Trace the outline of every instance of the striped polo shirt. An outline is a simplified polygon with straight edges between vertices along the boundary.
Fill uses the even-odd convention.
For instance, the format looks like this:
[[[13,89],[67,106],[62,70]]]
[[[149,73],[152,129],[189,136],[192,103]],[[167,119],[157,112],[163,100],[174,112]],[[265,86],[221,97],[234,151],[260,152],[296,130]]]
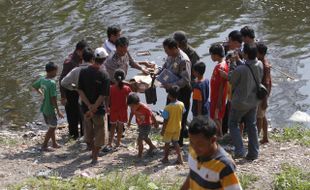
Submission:
[[[197,157],[196,153],[192,147],[189,148],[189,158],[188,162],[190,169],[190,189],[193,190],[217,189],[228,190],[243,190],[240,184],[237,176],[235,172],[236,167],[233,161],[228,154],[222,147],[218,146],[218,149],[216,153],[210,157],[206,158],[201,157]]]

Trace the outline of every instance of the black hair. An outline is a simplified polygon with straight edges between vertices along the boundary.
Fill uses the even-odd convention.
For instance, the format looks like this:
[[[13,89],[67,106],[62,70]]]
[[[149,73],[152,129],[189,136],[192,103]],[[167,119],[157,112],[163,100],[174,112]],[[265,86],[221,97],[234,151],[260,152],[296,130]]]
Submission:
[[[80,41],[76,44],[76,50],[82,50],[89,45],[87,43],[85,40],[82,40]]]
[[[169,49],[178,48],[177,41],[175,39],[171,38],[168,38],[164,40],[163,45],[164,47],[168,47]]]
[[[173,39],[179,43],[179,44],[186,45],[188,41],[186,35],[187,34],[183,31],[176,31],[175,33],[174,31],[173,38]]]
[[[54,62],[50,62],[45,65],[45,70],[47,73],[58,69],[58,67]]]
[[[225,52],[224,47],[220,44],[212,44],[210,48],[209,47],[209,52],[212,56],[212,54],[217,55],[223,58],[225,56]]]
[[[124,84],[123,85],[123,81],[125,78],[125,72],[121,69],[117,69],[114,73],[114,79],[118,82],[118,86],[121,90],[123,88]]]
[[[124,37],[121,37],[117,39],[115,43],[116,48],[117,47],[122,46],[122,47],[127,46],[129,45],[129,41],[128,38]]]
[[[247,55],[249,60],[254,60],[256,59],[258,50],[256,44],[254,43],[250,43],[252,44],[244,44],[243,52]]]
[[[240,31],[236,30],[235,30],[231,32],[230,32],[228,36],[230,40],[231,39],[233,41],[239,41],[237,42],[242,43],[242,36]]]
[[[93,50],[89,47],[85,47],[87,48],[84,48],[83,53],[83,59],[85,62],[89,62],[93,60],[94,58],[94,54]]]
[[[196,63],[193,65],[193,71],[197,72],[199,75],[203,76],[205,72],[206,68],[205,63],[200,61]]]
[[[253,39],[255,38],[255,34],[254,29],[248,26],[246,26],[242,28],[241,29],[240,31],[242,36],[245,37],[249,37]]]
[[[257,45],[257,49],[260,54],[265,55],[267,54],[267,50],[269,49],[267,47],[264,43],[260,42],[259,42],[255,45]]]
[[[179,91],[178,87],[175,86],[170,88],[167,90],[169,96],[171,96],[171,97],[176,99],[177,97],[178,99]]]
[[[214,136],[216,135],[216,126],[213,120],[209,118],[210,119],[196,118],[194,119],[193,119],[189,126],[189,131],[188,129],[189,134],[194,135],[202,134],[205,138],[209,139]]]
[[[137,104],[141,101],[140,100],[139,96],[135,93],[130,93],[127,98],[127,105],[130,105]]]
[[[111,36],[112,35],[117,35],[120,31],[121,33],[121,28],[118,26],[109,26],[107,29],[107,35],[109,39]]]
[[[96,64],[102,65],[106,59],[107,58],[94,58]]]

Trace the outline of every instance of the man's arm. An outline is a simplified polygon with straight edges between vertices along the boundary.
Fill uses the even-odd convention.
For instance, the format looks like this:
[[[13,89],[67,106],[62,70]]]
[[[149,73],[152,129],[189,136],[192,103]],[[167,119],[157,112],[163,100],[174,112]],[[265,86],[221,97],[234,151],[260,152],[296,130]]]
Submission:
[[[85,94],[82,90],[79,89],[77,90],[79,95],[81,99],[86,105],[87,107],[91,107],[91,104]]]
[[[78,79],[76,75],[78,74],[77,69],[81,69],[80,68],[76,68],[72,70],[60,81],[62,87],[72,91],[72,90],[76,90],[77,89],[72,86],[73,83],[76,87],[78,85],[78,81],[75,80],[79,80]]]

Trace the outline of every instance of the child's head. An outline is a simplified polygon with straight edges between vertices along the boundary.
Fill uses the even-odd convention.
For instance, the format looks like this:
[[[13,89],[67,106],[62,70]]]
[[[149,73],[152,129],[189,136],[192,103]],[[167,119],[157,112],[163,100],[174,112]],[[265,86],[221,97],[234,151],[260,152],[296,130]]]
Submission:
[[[205,62],[198,61],[200,62],[195,63],[193,67],[193,74],[195,78],[202,77],[203,77],[204,73],[205,73],[206,67],[204,63]]]
[[[57,74],[58,67],[54,62],[50,62],[45,65],[45,70],[47,74],[47,76],[52,78],[56,76]]]
[[[189,130],[189,134],[190,144],[195,151],[198,156],[208,156],[212,154],[214,145],[216,142],[216,126],[212,119],[202,119],[195,118],[190,124]]]
[[[121,28],[118,26],[109,26],[107,29],[107,35],[110,42],[115,43],[116,40],[120,37],[121,33]]]
[[[264,43],[261,42],[257,43],[257,45],[258,55],[256,55],[260,58],[266,57],[265,56],[267,53],[268,48],[267,47]]]
[[[209,49],[209,54],[210,52],[212,61],[221,61],[219,60],[225,57],[225,52],[224,47],[220,44],[213,44]]]
[[[254,43],[250,43],[252,44],[244,44],[243,52],[244,54],[244,58],[247,60],[255,60],[257,57],[258,50],[256,44]]]
[[[140,103],[140,99],[138,95],[135,93],[130,93],[127,98],[127,104],[132,110],[136,110]]]
[[[123,87],[123,81],[125,78],[125,72],[121,69],[117,69],[114,74],[114,78],[117,83],[120,89],[121,88]]]
[[[170,101],[174,101],[178,98],[179,92],[179,90],[177,86],[173,86],[175,87],[172,87],[167,90],[168,92],[168,97]]]

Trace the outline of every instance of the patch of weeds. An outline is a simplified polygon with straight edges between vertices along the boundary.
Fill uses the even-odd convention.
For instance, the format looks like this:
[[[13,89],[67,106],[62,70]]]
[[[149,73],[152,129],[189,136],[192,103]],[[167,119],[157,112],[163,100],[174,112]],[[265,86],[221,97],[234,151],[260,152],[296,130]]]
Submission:
[[[160,133],[153,133],[155,132],[151,133],[150,138],[152,141],[161,142],[162,142],[162,135],[161,137]]]
[[[175,183],[168,183],[167,181],[161,180],[152,181],[147,175],[142,174],[132,175],[128,175],[117,173],[111,173],[106,176],[102,177],[93,178],[75,177],[71,179],[63,179],[55,177],[47,179],[43,178],[33,178],[26,181],[20,184],[13,186],[9,187],[9,189],[19,189],[17,190],[25,189],[37,189],[41,190],[42,189],[72,190],[96,189],[101,190],[129,190],[127,189],[136,190],[158,190],[162,189],[169,190],[176,190],[180,188],[180,185]]]
[[[247,189],[249,186],[249,185],[253,183],[259,179],[259,177],[254,175],[250,173],[242,173],[242,174],[238,176],[242,187],[243,189]]]
[[[290,141],[295,141],[302,145],[309,147],[310,147],[310,129],[308,129],[300,125],[296,125],[296,126],[284,128],[280,133],[275,133],[270,136],[277,141],[281,142]]]
[[[274,183],[274,189],[277,190],[306,190],[310,189],[310,172],[305,172],[301,170],[303,169],[292,166],[286,163],[281,166],[282,170],[279,174],[276,175]]]
[[[8,137],[0,136],[0,145],[9,146],[14,146],[18,144],[18,140],[16,139],[12,139],[14,138]]]

